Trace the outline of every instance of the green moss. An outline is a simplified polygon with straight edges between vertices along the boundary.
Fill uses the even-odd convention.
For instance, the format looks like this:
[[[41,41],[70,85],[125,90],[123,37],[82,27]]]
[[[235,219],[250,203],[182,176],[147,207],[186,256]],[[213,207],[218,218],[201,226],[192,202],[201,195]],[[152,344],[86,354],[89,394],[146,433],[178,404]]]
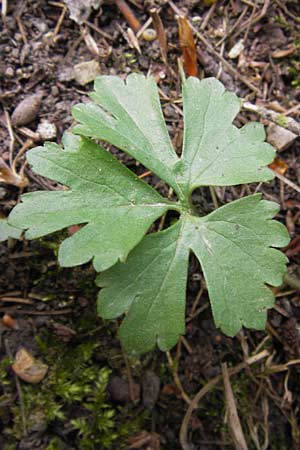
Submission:
[[[280,126],[285,128],[286,126],[287,128],[288,122],[288,118],[285,116],[281,114],[276,118],[276,124]]]
[[[22,383],[23,401],[26,413],[26,423],[29,434],[33,432],[40,432],[45,437],[53,426],[68,429],[66,440],[70,432],[70,438],[75,447],[83,450],[110,449],[117,449],[126,448],[128,437],[139,432],[143,427],[146,416],[141,414],[136,418],[130,406],[121,409],[111,404],[108,399],[107,390],[111,369],[106,365],[99,365],[93,358],[95,353],[99,348],[99,344],[93,336],[89,339],[74,345],[64,343],[54,335],[46,331],[43,338],[36,338],[42,358],[49,366],[48,374],[39,386]],[[22,438],[22,420],[19,405],[15,404],[10,408],[14,423],[13,428],[5,430],[4,437],[7,446],[13,436],[15,442]],[[2,391],[7,385],[7,400],[13,393],[10,378],[7,369],[11,362],[6,359],[1,361],[0,370],[0,379],[2,383]],[[46,450],[57,450],[61,449],[59,437],[54,438],[52,432],[52,438]]]

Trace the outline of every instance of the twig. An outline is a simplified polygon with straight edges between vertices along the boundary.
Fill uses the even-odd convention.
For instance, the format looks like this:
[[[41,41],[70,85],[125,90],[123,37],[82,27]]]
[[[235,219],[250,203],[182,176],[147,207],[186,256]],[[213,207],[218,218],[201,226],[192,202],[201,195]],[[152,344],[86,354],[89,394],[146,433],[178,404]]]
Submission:
[[[16,173],[16,164],[19,158],[30,148],[34,145],[34,141],[30,138],[26,140],[26,141],[22,147],[17,154],[13,161],[11,166],[12,170]]]
[[[7,128],[10,138],[9,158],[9,162],[10,166],[12,166],[13,158],[13,154],[15,139],[11,123],[10,117],[7,111],[5,109],[4,112]]]
[[[65,17],[66,11],[67,13],[67,9],[66,5],[61,5],[63,6],[62,11],[56,25],[53,33],[53,37],[54,37],[58,34],[63,21]]]
[[[297,192],[300,193],[300,187],[298,186],[294,183],[288,179],[284,176],[274,171],[273,170],[274,175],[280,180],[286,184]]]
[[[172,372],[173,377],[175,384],[179,390],[182,398],[187,404],[191,404],[191,400],[187,394],[184,390],[182,386],[181,382],[178,375],[177,369],[170,354],[171,353],[167,351],[166,354],[168,361],[169,366]]]
[[[0,302],[11,303],[16,303],[27,304],[31,305],[35,303],[34,301],[28,299],[16,297],[8,296],[1,296],[0,298]]]
[[[146,171],[140,175],[139,174],[138,178],[142,179],[152,174],[152,171],[148,170],[149,171]]]
[[[136,17],[131,9],[124,0],[116,0],[116,4],[118,8],[128,23],[135,33],[138,32],[141,27],[142,26],[140,22]]]
[[[258,114],[264,118],[273,122],[287,129],[300,136],[300,123],[293,119],[294,118],[287,117],[282,114],[276,112],[259,105],[253,104],[247,101],[243,101],[243,109],[248,110],[246,111],[254,112]]]
[[[125,364],[127,373],[129,392],[130,399],[133,403],[135,401],[134,388],[133,380],[131,370],[126,352],[123,347],[123,345],[121,345],[122,354]]]
[[[263,7],[262,7],[260,12],[254,17],[250,16],[250,18],[245,21],[242,25],[240,30],[234,35],[233,39],[235,39],[248,27],[252,26],[263,18],[266,14],[270,4],[270,0],[265,0],[264,3]],[[254,4],[254,9],[256,5],[257,4]]]
[[[143,25],[136,34],[137,39],[139,39],[142,35],[148,28],[152,23],[152,18],[150,17]]]
[[[183,450],[191,450],[191,447],[188,441],[187,435],[188,433],[188,426],[193,412],[197,407],[199,401],[219,383],[222,379],[222,375],[218,375],[210,380],[206,385],[202,387],[192,400],[186,412],[181,426],[180,433],[180,442]],[[263,351],[257,354],[250,357],[243,362],[232,368],[228,370],[229,375],[233,375],[238,373],[242,370],[250,365],[255,363],[269,356],[269,352],[267,350],[263,350]]]
[[[282,9],[286,15],[287,15],[295,21],[299,23],[300,23],[300,18],[295,15],[291,13],[284,3],[280,0],[275,0],[275,2],[278,6],[278,7]]]
[[[236,450],[248,450],[248,449],[244,435],[240,421],[237,410],[236,403],[233,393],[230,381],[227,365],[226,363],[222,363],[221,367],[222,371],[226,404],[227,411],[228,415],[228,424],[233,440]]]
[[[91,23],[86,20],[83,23],[89,27],[102,36],[109,40],[113,41],[115,39],[107,33],[102,30],[98,27],[92,23]]]
[[[243,10],[239,17],[234,24],[222,38],[216,44],[217,47],[223,43],[233,32],[239,25],[243,18],[247,12],[248,11],[248,7],[246,6]],[[202,30],[202,27],[200,27],[200,30]]]
[[[74,311],[71,309],[54,310],[48,311],[35,311],[25,310],[13,308],[9,308],[1,307],[0,312],[5,312],[9,314],[9,313],[18,314],[37,315],[45,316],[50,315],[60,315],[72,313]]]
[[[203,21],[200,26],[200,30],[203,31],[204,31],[210,19],[216,8],[216,2],[212,4]]]

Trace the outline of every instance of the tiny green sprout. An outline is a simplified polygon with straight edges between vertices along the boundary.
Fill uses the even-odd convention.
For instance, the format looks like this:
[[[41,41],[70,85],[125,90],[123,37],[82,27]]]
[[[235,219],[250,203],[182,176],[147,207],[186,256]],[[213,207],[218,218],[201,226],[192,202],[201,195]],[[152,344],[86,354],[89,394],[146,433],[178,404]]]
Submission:
[[[286,227],[272,219],[279,210],[276,204],[262,199],[261,194],[250,195],[221,207],[206,216],[197,215],[191,201],[191,193],[200,186],[226,186],[271,180],[274,174],[267,166],[274,158],[274,149],[265,142],[265,132],[262,124],[251,122],[239,129],[231,123],[240,109],[240,100],[217,80],[212,78],[201,80],[190,76],[183,85],[184,138],[181,156],[177,155],[172,145],[163,116],[154,78],[132,73],[124,83],[120,77],[102,76],[96,79],[91,103],[77,105],[73,110],[73,116],[79,123],[72,132],[64,135],[63,148],[51,142],[27,152],[28,161],[36,173],[64,184],[69,190],[23,194],[22,203],[14,208],[8,221],[11,225],[27,230],[25,236],[29,239],[34,239],[76,224],[83,225],[80,230],[62,242],[57,256],[62,267],[76,266],[92,260],[96,271],[101,272],[96,281],[101,288],[98,301],[98,312],[103,318],[112,319],[126,313],[118,333],[125,348],[138,354],[151,350],[157,342],[160,349],[165,351],[171,348],[185,331],[185,296],[189,255],[192,251],[200,263],[206,280],[215,322],[227,335],[233,336],[244,326],[257,329],[264,329],[267,309],[273,306],[274,295],[267,285],[280,286],[286,270],[287,257],[275,248],[287,245],[289,239]],[[162,196],[123,165],[95,141],[105,141],[124,151],[158,176],[173,189],[179,201],[174,202]],[[169,210],[178,211],[179,219],[165,230],[146,234],[152,223]]]

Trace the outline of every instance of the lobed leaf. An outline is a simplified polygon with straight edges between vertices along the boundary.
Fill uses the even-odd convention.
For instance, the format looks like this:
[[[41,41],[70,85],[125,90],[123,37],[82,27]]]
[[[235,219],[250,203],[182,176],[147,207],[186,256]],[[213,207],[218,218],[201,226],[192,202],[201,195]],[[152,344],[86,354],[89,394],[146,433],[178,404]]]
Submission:
[[[184,191],[190,193],[197,187],[205,185],[223,186],[254,182],[271,180],[274,176],[272,171],[266,167],[274,158],[275,152],[272,146],[264,142],[265,138],[265,132],[262,124],[252,122],[239,129],[232,125],[232,121],[240,110],[241,102],[235,94],[225,91],[224,87],[218,80],[211,78],[200,80],[191,76],[183,85],[184,125],[184,137],[182,157],[175,170],[179,171],[178,180],[179,184],[184,187]]]
[[[180,335],[184,333],[185,327],[184,317],[185,305],[185,290],[188,262],[188,248],[185,241],[185,236],[182,232],[182,222],[180,221],[173,226],[163,231],[146,236],[139,246],[131,252],[125,264],[120,263],[102,274],[97,279],[98,286],[104,287],[99,294],[98,311],[103,318],[115,318],[123,313],[128,312],[121,325],[119,333],[123,343],[126,348],[137,353],[141,353],[153,349],[157,340],[159,347],[163,350],[167,350],[175,345]]]
[[[119,260],[124,261],[130,251],[142,238],[152,223],[170,207],[170,203],[148,185],[142,181],[101,147],[86,138],[69,137],[64,140],[68,144],[64,150],[56,144],[46,143],[44,147],[39,147],[28,152],[27,158],[36,173],[58,181],[71,188],[67,191],[36,192],[23,195],[21,204],[12,211],[9,220],[12,225],[27,229],[25,237],[31,239],[40,237],[75,224],[86,224],[83,228],[63,242],[59,250],[59,263],[66,267],[85,263],[94,258],[94,266],[98,271],[107,269]]]
[[[103,288],[100,292],[98,302],[98,311],[103,318],[114,318],[126,312],[127,314],[120,328],[120,336],[126,348],[137,353],[150,350],[157,343],[161,350],[167,350],[173,346],[184,329],[184,302],[189,252],[192,251],[200,261],[207,284],[215,322],[226,334],[233,336],[244,326],[251,328],[264,329],[267,309],[273,306],[275,296],[265,283],[275,286],[281,285],[287,259],[281,252],[272,247],[285,246],[289,240],[288,233],[283,225],[271,220],[279,208],[272,202],[262,201],[260,193],[231,203],[202,218],[186,214],[173,226],[162,232],[147,236],[131,254],[125,264],[118,264],[98,277],[98,285]]]
[[[0,242],[2,242],[8,240],[9,238],[18,239],[20,238],[23,230],[12,226],[8,223],[7,219],[3,218],[4,219],[0,219]]]
[[[224,206],[204,217],[196,216],[190,201],[190,195],[197,186],[214,185],[224,186],[272,179],[273,173],[265,166],[273,160],[274,149],[265,142],[264,126],[253,122],[239,129],[231,123],[240,109],[240,102],[234,94],[227,92],[218,80],[189,78],[183,86],[184,122],[184,141],[182,155],[178,157],[173,148],[164,122],[154,79],[135,74],[129,76],[125,82],[116,77],[99,77],[95,83],[95,92],[91,94],[94,104],[79,105],[73,109],[74,117],[80,122],[75,131],[85,137],[66,134],[63,141],[64,149],[50,142],[28,152],[28,160],[35,172],[63,184],[69,188],[56,191],[27,193],[8,218],[11,225],[27,229],[25,237],[32,239],[76,224],[83,225],[80,230],[61,244],[59,252],[59,263],[64,266],[78,265],[93,259],[96,270],[104,271],[96,280],[102,288],[98,302],[98,311],[105,319],[127,314],[120,328],[120,336],[127,350],[141,353],[153,348],[156,342],[162,350],[167,350],[175,344],[179,335],[184,333],[184,303],[189,253],[193,252],[200,261],[208,288],[215,322],[226,333],[232,336],[243,326],[260,329],[264,327],[267,309],[273,305],[274,297],[268,285],[278,286],[283,280],[287,258],[274,247],[286,246],[289,238],[284,226],[273,220],[278,208],[274,203],[262,200],[260,194],[249,196]],[[87,137],[106,141],[123,150],[143,164],[174,188],[179,199],[178,204],[165,199],[116,160],[102,147],[91,141]],[[181,215],[176,224],[164,230],[144,237],[152,223],[169,209],[179,211]]]
[[[264,329],[266,318],[266,310],[274,305],[274,296],[270,288],[265,285],[279,286],[282,282],[286,267],[287,259],[285,255],[273,247],[285,247],[289,241],[289,236],[285,227],[272,219],[278,211],[278,205],[272,202],[261,200],[261,195],[257,194],[240,199],[224,206],[203,218],[196,218],[191,248],[199,260],[206,279],[215,323],[228,335],[233,336],[244,326],[257,329]]]
[[[78,134],[106,141],[121,149],[133,157],[155,173],[162,179],[175,188],[179,189],[172,169],[178,160],[170,139],[162,113],[156,84],[153,77],[147,77],[137,74],[131,74],[127,78],[125,83],[121,78],[112,76],[103,76],[96,79],[94,87],[95,91],[90,94],[95,103],[85,104],[80,104],[74,107],[72,112],[75,119],[82,124],[73,129]]]

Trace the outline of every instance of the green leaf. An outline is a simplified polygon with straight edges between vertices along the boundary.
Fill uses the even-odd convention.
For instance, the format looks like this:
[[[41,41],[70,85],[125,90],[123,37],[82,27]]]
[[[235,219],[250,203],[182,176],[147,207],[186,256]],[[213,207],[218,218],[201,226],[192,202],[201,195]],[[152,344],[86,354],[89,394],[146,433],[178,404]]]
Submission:
[[[169,184],[175,188],[179,188],[171,168],[178,162],[178,158],[173,148],[162,113],[156,83],[152,77],[147,78],[137,74],[132,74],[127,77],[126,84],[121,78],[112,76],[103,76],[96,79],[94,87],[95,91],[90,95],[96,104],[80,104],[74,107],[72,112],[74,117],[81,124],[73,130],[82,135],[107,141],[135,158]]]
[[[28,160],[36,173],[58,181],[71,188],[66,191],[36,192],[23,195],[21,204],[14,209],[10,216],[10,223],[27,229],[25,237],[31,240],[75,224],[87,224],[63,242],[59,250],[59,263],[66,267],[85,263],[94,258],[94,266],[98,271],[107,269],[119,260],[124,261],[131,249],[137,245],[153,222],[166,211],[170,203],[137,177],[102,148],[85,138],[68,136],[65,141],[67,145],[65,151],[55,144],[49,143],[28,152]]]
[[[22,229],[11,226],[7,221],[7,219],[0,219],[0,242],[6,241],[8,238],[18,239],[20,238],[23,230]]]
[[[265,325],[266,309],[272,307],[274,300],[272,292],[264,283],[276,286],[281,284],[287,258],[280,252],[272,247],[284,246],[290,241],[284,225],[271,220],[279,208],[275,203],[261,200],[261,194],[256,194],[231,203],[202,218],[186,214],[173,226],[164,231],[147,236],[131,254],[125,264],[118,264],[98,277],[97,282],[102,289],[99,294],[98,311],[103,318],[114,318],[127,313],[119,332],[122,342],[127,349],[139,353],[150,350],[157,343],[162,350],[167,350],[173,346],[184,329],[184,302],[189,252],[192,251],[200,261],[206,280],[216,324],[228,335],[233,336],[245,325],[250,328],[263,329]]]
[[[177,156],[172,146],[162,114],[157,90],[154,79],[135,74],[129,76],[125,82],[117,77],[99,77],[95,83],[95,92],[90,95],[95,103],[79,105],[72,111],[79,123],[74,132],[85,137],[66,134],[63,141],[64,149],[51,143],[28,152],[28,160],[35,172],[65,185],[69,189],[25,194],[10,216],[10,224],[27,229],[26,236],[31,239],[77,224],[82,225],[81,229],[62,243],[59,252],[59,260],[62,266],[78,265],[93,259],[96,270],[104,272],[96,279],[101,288],[98,303],[99,314],[106,318],[113,318],[126,314],[119,333],[126,350],[141,353],[151,349],[157,344],[163,351],[171,348],[184,331],[185,293],[189,255],[192,251],[199,260],[205,276],[216,324],[226,333],[232,336],[243,326],[260,329],[264,327],[267,309],[273,305],[274,297],[268,285],[277,286],[282,283],[287,259],[275,247],[285,246],[289,239],[285,227],[272,219],[279,208],[273,203],[262,200],[260,194],[249,196],[224,206],[204,217],[199,216],[191,201],[191,193],[198,186],[215,185],[224,186],[273,179],[273,173],[266,166],[273,160],[274,150],[265,140],[264,127],[257,123],[250,123],[239,129],[231,123],[240,109],[240,100],[233,94],[227,92],[218,80],[189,78],[183,88],[184,124],[184,143],[181,157]],[[86,137],[108,142],[131,155],[172,187],[177,195],[179,202],[172,202],[164,198],[151,187],[142,181],[101,147]],[[144,237],[153,222],[170,208],[180,213],[179,220],[167,229]]]
[[[240,101],[236,95],[225,91],[224,87],[218,80],[211,78],[201,80],[191,77],[186,82],[183,87],[184,117],[184,139],[182,157],[176,168],[180,173],[181,180],[180,184],[190,193],[197,187],[203,185],[212,185],[223,186],[260,181],[266,181],[272,179],[274,175],[271,170],[266,167],[274,159],[275,153],[273,147],[265,142],[265,133],[263,125],[253,122],[246,125],[240,129],[232,125],[232,121],[239,111],[241,105]]]
[[[285,255],[272,247],[282,247],[287,245],[289,238],[286,228],[281,224],[271,219],[275,216],[279,209],[277,204],[262,200],[260,193],[236,201],[222,207],[205,217],[193,219],[195,223],[195,231],[192,235],[192,243],[191,248],[199,260],[206,279],[215,322],[226,334],[233,336],[244,326],[257,329],[264,329],[266,318],[266,309],[272,307],[274,303],[274,296],[272,292],[266,285],[279,286],[282,282],[286,264],[288,260]]]
[[[184,317],[185,305],[185,290],[189,251],[185,241],[185,234],[182,234],[182,224],[180,220],[173,226],[164,231],[148,235],[130,255],[125,264],[118,264],[98,277],[97,284],[103,288],[100,293],[98,305],[98,313],[105,318],[115,318],[125,312],[129,311],[120,328],[120,336],[124,345],[128,349],[137,353],[141,353],[152,349],[157,341],[159,346],[162,350],[167,350],[177,343],[179,335],[183,334],[185,329]]]

